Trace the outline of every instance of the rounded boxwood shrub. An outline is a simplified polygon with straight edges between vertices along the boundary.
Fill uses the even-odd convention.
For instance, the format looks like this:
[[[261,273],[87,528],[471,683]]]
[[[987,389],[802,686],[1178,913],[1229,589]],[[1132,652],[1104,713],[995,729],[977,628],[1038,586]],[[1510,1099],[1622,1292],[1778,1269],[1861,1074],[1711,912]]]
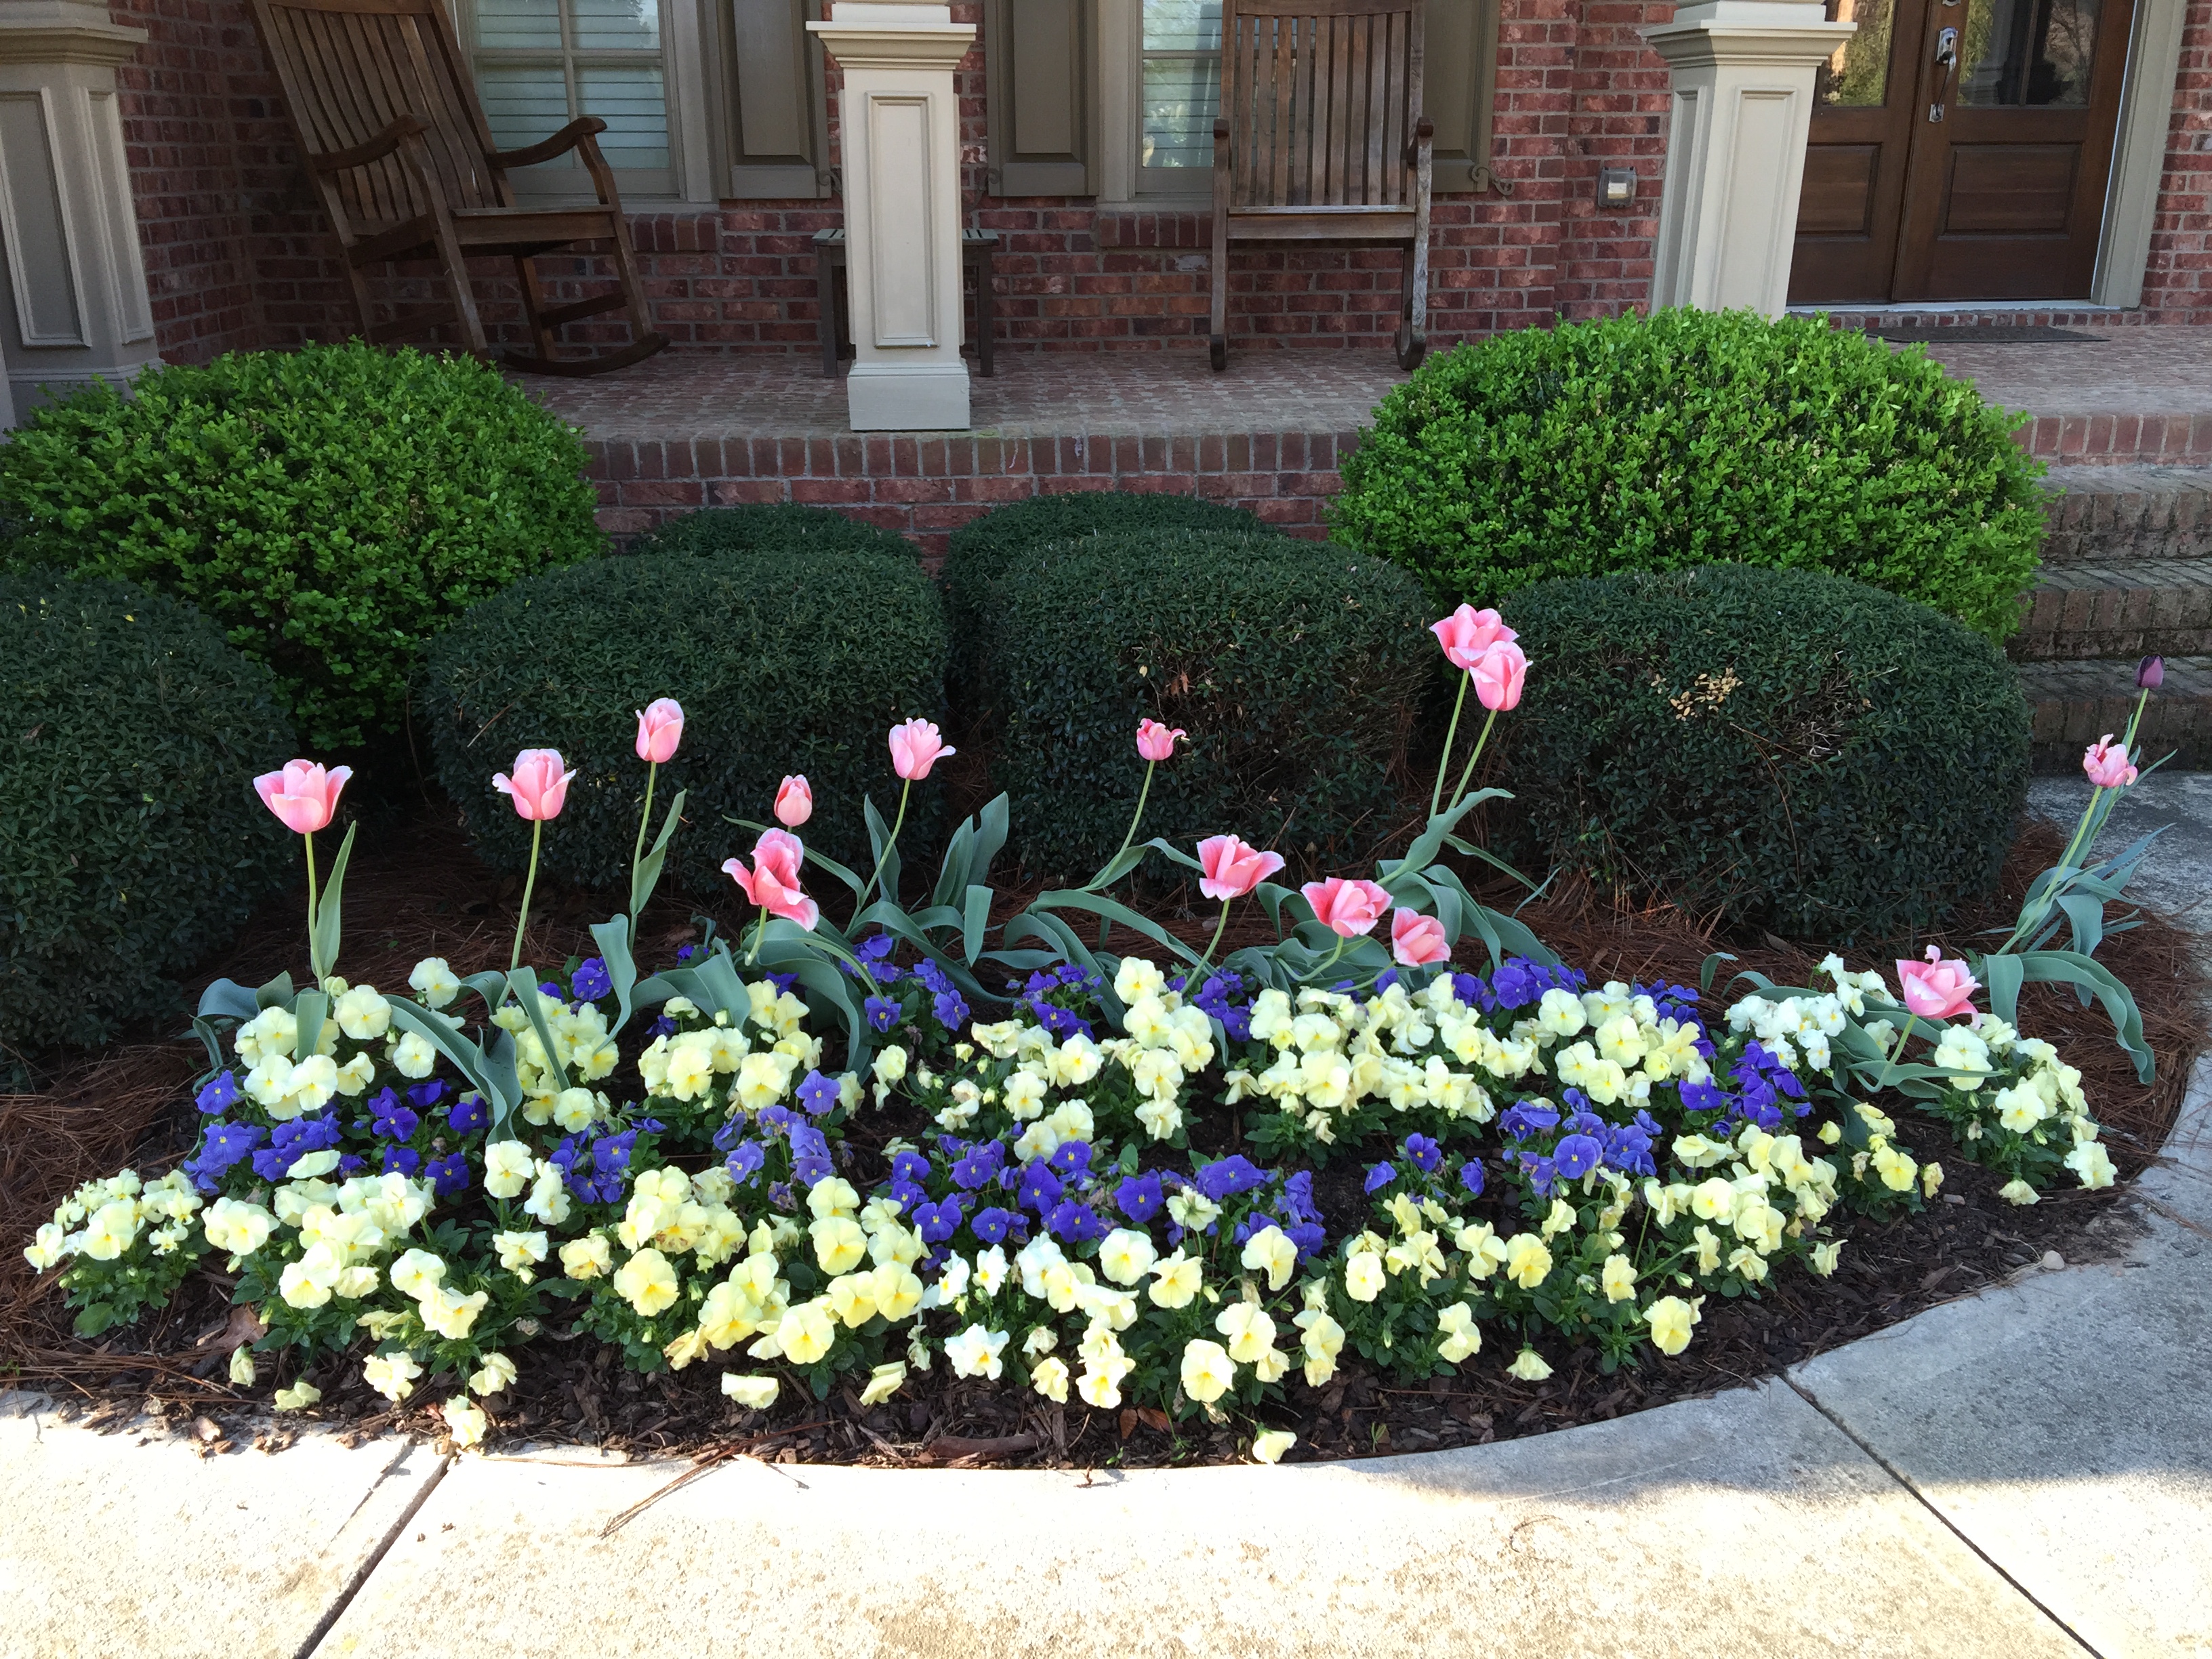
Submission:
[[[1143,778],[1133,738],[1141,716],[1188,730],[1190,742],[1155,775],[1145,833],[1183,841],[1230,830],[1294,858],[1309,846],[1339,857],[1372,847],[1404,812],[1401,792],[1408,742],[1440,671],[1420,584],[1395,566],[1333,546],[1272,536],[1106,536],[1036,548],[1010,560],[981,599],[982,689],[994,738],[994,780],[1010,793],[1012,835],[1027,862],[1059,873],[1086,876],[1119,847]]]
[[[1841,943],[1880,939],[1933,924],[1959,902],[1992,890],[2025,799],[2029,771],[2029,712],[2014,672],[1992,643],[1927,607],[1844,578],[1717,564],[1693,570],[1538,584],[1513,595],[1503,609],[1532,661],[1521,709],[1502,720],[1495,779],[1516,794],[1503,842],[1525,870],[1555,862],[1587,872],[1601,884],[1788,935]]]
[[[127,1020],[183,1012],[179,987],[169,977],[222,945],[295,867],[293,841],[258,801],[251,780],[290,757],[294,738],[269,671],[225,644],[219,630],[190,608],[119,582],[0,574],[0,1081],[56,1047],[97,1045]]]
[[[744,556],[665,555],[598,561],[531,578],[476,607],[431,646],[422,702],[441,783],[460,807],[479,852],[495,868],[520,872],[527,860],[530,830],[489,781],[524,747],[557,748],[576,772],[563,811],[544,833],[542,867],[551,875],[605,890],[626,889],[647,772],[635,753],[635,712],[656,697],[675,696],[687,714],[680,750],[660,771],[653,830],[678,788],[687,790],[686,826],[672,842],[664,881],[695,893],[715,889],[721,861],[755,838],[724,817],[767,823],[781,776],[804,773],[815,793],[814,817],[800,834],[848,864],[866,856],[862,797],[871,792],[888,816],[899,788],[884,738],[890,725],[913,715],[941,720],[947,636],[938,594],[915,561],[854,557],[848,550],[804,545]],[[930,840],[943,789],[925,786],[916,789],[901,849],[914,854]]]
[[[1513,332],[1434,356],[1376,408],[1374,425],[1346,462],[1330,520],[1338,539],[1419,571],[1439,601],[1492,603],[1531,581],[1725,562],[1832,572],[1918,599],[2000,641],[2020,624],[2019,598],[2031,584],[2045,528],[2034,480],[2043,469],[2009,441],[2019,419],[1991,407],[1915,346],[1897,352],[1856,331],[1831,329],[1823,319],[1679,311]]]
[[[799,546],[860,554],[877,554],[909,560],[919,559],[919,550],[902,536],[828,508],[794,503],[771,503],[707,509],[672,517],[631,544],[632,554],[678,553],[708,555],[770,552]]]
[[[8,562],[130,580],[192,603],[221,626],[232,644],[270,666],[308,744],[325,749],[398,728],[420,645],[470,605],[528,573],[600,551],[584,448],[576,433],[475,359],[380,350],[356,342],[287,352],[235,353],[204,366],[167,366],[137,378],[127,399],[103,386],[37,410],[0,452],[0,512],[18,521]]]

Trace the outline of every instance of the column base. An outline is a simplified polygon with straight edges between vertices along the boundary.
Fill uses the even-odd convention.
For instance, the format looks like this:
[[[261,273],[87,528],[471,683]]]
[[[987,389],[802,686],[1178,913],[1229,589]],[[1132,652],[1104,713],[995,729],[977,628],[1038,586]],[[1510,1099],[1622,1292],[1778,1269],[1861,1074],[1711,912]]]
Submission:
[[[967,430],[971,427],[969,374],[964,362],[903,364],[863,362],[855,363],[848,378],[849,418],[853,430]]]

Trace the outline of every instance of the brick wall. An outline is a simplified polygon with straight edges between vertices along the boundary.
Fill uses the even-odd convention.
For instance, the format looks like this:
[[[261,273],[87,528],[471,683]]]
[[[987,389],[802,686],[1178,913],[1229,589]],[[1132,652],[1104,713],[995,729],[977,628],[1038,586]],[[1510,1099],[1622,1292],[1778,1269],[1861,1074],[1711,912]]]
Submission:
[[[1644,303],[1651,275],[1668,104],[1665,69],[1636,32],[1672,16],[1671,0],[1507,0],[1500,40],[1492,192],[1436,198],[1430,333],[1438,344],[1568,317],[1604,316]],[[349,333],[353,313],[329,231],[295,157],[242,0],[114,0],[114,15],[152,32],[147,48],[119,76],[126,138],[163,356],[197,361],[235,346],[284,345]],[[980,45],[959,69],[968,204],[979,224],[1003,234],[999,301],[1003,340],[1044,348],[1153,347],[1187,343],[1203,332],[1209,288],[1205,214],[1099,214],[1088,201],[986,199],[984,77]],[[681,346],[793,351],[813,349],[818,314],[811,234],[840,221],[839,204],[811,200],[641,211],[633,222],[656,324]],[[1394,249],[1243,248],[1231,254],[1231,331],[1243,347],[1386,344],[1394,329],[1399,268]],[[2144,305],[2157,320],[2212,322],[2212,0],[2193,0]],[[578,297],[606,273],[603,259],[574,257],[540,262],[556,299]],[[479,270],[487,319],[511,338],[519,313],[504,267]],[[1598,169],[1622,163],[1638,169],[1638,196],[1626,210],[1596,206]],[[571,329],[570,340],[624,338],[617,319]],[[428,287],[377,278],[386,294],[429,298]],[[956,17],[980,21],[973,3],[955,4]]]
[[[2191,0],[2185,27],[2180,67],[2161,191],[2156,210],[2142,300],[2144,308],[2162,321],[2212,325],[2212,0]]]

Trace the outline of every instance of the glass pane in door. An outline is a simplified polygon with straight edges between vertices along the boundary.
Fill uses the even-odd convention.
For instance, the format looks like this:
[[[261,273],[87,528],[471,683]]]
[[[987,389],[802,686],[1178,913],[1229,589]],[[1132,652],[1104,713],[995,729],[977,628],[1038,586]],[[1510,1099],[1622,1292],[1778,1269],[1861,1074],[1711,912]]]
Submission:
[[[496,50],[558,50],[562,44],[557,0],[479,0],[474,9],[477,28],[477,44],[481,48]]]
[[[1146,0],[1143,8],[1143,42],[1146,52],[1176,51],[1215,52],[1221,48],[1222,0]]]
[[[2088,104],[2100,0],[1968,0],[1960,58],[1957,102],[1969,106],[2080,107]]]
[[[1826,0],[1826,15],[1831,21],[1856,22],[1858,31],[1818,68],[1815,87],[1816,103],[1822,107],[1881,106],[1886,100],[1887,70],[1891,52],[1893,9],[1892,0]]]

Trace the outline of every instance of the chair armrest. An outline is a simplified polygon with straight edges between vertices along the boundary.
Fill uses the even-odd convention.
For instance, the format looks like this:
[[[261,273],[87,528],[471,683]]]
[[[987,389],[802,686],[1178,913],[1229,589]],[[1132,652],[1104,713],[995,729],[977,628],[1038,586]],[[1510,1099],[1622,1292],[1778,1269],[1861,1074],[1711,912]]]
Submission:
[[[586,116],[574,119],[549,137],[536,143],[513,150],[490,152],[486,157],[487,165],[501,171],[538,164],[562,155],[606,130],[607,123],[598,117]]]
[[[382,159],[396,152],[405,139],[425,132],[425,123],[412,114],[401,114],[374,137],[344,149],[307,156],[309,169],[317,173],[326,173],[358,167]]]
[[[1404,162],[1409,167],[1418,166],[1420,150],[1431,148],[1435,128],[1431,119],[1424,114],[1416,123],[1414,138],[1407,143],[1404,154]]]
[[[1230,137],[1230,125],[1225,118],[1218,117],[1212,124],[1212,136],[1218,161],[1224,161]]]

